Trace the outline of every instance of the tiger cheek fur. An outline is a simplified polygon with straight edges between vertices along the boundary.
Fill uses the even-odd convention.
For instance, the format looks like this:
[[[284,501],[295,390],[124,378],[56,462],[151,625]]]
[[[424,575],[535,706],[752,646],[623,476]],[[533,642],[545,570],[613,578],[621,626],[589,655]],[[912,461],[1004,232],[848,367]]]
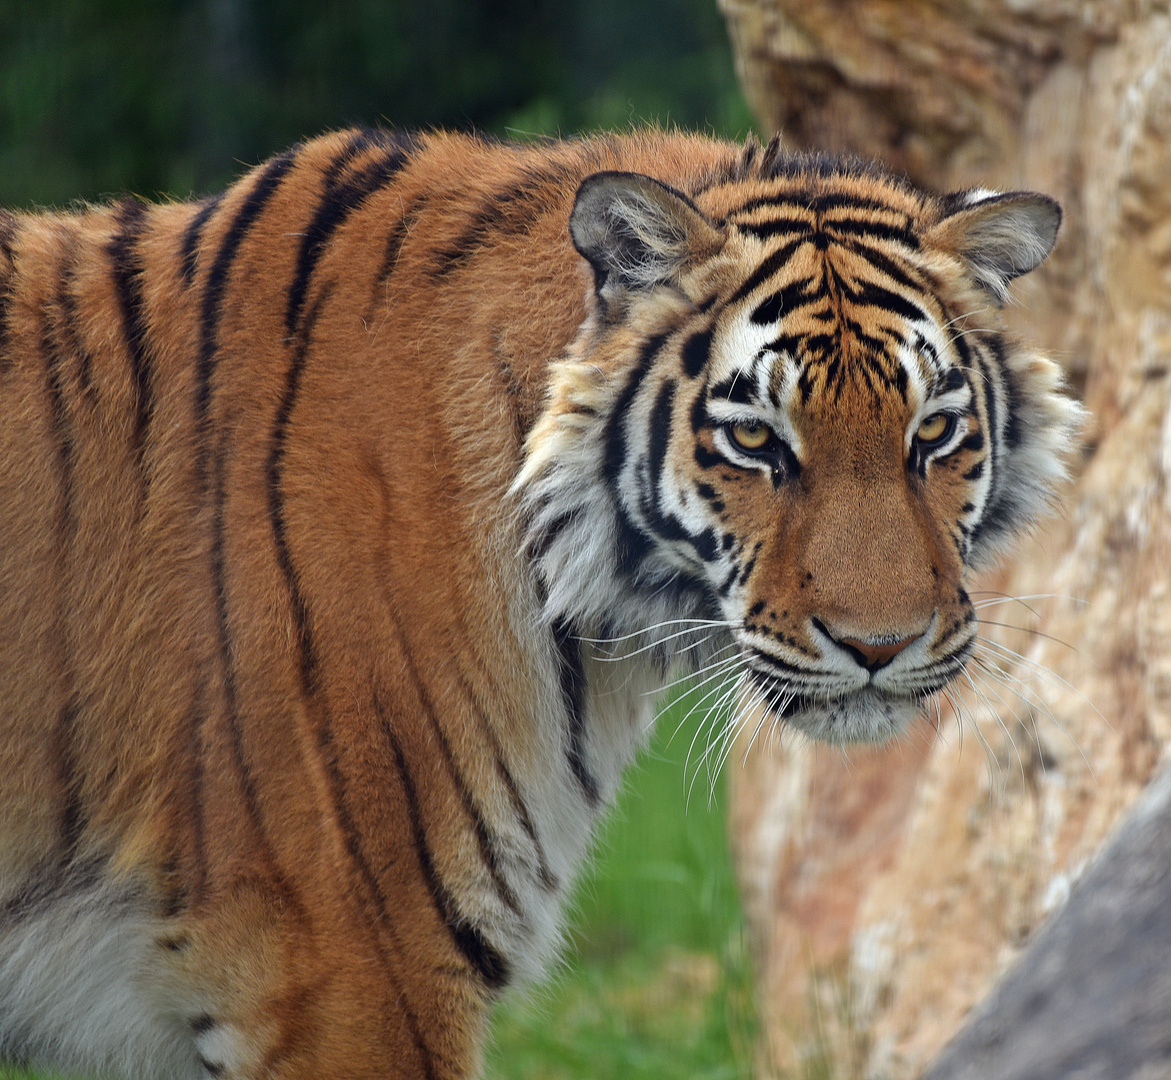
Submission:
[[[457,135],[347,131],[318,138],[265,162],[217,198],[154,207],[134,198],[69,214],[0,214],[0,826],[0,1057],[114,1078],[475,1077],[488,1008],[508,986],[538,977],[558,950],[564,903],[598,822],[653,722],[653,695],[671,669],[690,664],[734,680],[742,712],[834,741],[886,738],[963,667],[975,628],[965,575],[1046,507],[1080,416],[1052,363],[1004,338],[997,311],[1011,279],[1041,262],[1057,234],[1057,204],[1031,193],[927,196],[867,165],[654,132],[521,147]]]

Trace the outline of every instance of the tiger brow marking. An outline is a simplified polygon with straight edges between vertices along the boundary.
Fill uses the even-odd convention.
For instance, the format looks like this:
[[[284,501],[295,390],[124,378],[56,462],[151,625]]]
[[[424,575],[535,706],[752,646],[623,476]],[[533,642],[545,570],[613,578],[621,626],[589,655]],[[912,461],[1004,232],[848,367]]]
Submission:
[[[840,218],[830,218],[825,220],[824,225],[827,230],[839,234],[872,238],[897,243],[911,250],[919,250],[920,242],[909,222],[903,225],[898,225],[866,219]],[[841,241],[840,235],[834,238]]]
[[[761,239],[772,239],[782,234],[792,233],[801,234],[808,234],[812,232],[814,227],[812,222],[807,218],[779,217],[757,222],[753,222],[730,219],[730,223],[740,230]]]
[[[50,313],[44,304],[40,309],[40,341],[45,367],[45,384],[49,401],[52,432],[56,444],[60,477],[60,503],[57,521],[57,536],[59,555],[59,596],[56,631],[59,671],[63,700],[52,737],[55,775],[62,792],[62,805],[59,829],[62,864],[68,864],[75,858],[85,825],[85,815],[81,792],[82,780],[74,743],[78,708],[73,661],[69,644],[71,557],[76,536],[75,479],[76,439],[65,398],[62,376],[64,361],[50,328]],[[63,256],[59,273],[64,274],[73,256],[72,251]]]
[[[131,196],[119,204],[115,217],[118,229],[105,248],[110,261],[122,320],[123,332],[135,390],[135,421],[131,445],[136,460],[144,502],[148,492],[150,480],[146,459],[148,434],[153,412],[153,376],[142,287],[143,263],[137,246],[147,224],[147,205],[141,200]]]
[[[932,291],[928,285],[911,277],[907,269],[898,266],[892,258],[870,245],[858,240],[843,239],[842,244],[848,250],[856,254],[876,269],[907,289],[923,292]]]
[[[791,259],[793,255],[803,244],[812,242],[812,233],[793,240],[776,250],[763,261],[754,272],[736,291],[725,306],[730,307],[740,302],[767,280],[774,275]]]
[[[240,245],[295,162],[299,145],[271,160],[261,171],[228,228],[207,275],[201,309],[200,339],[197,356],[194,416],[197,441],[196,476],[204,494],[211,493],[212,513],[211,573],[223,680],[224,705],[232,758],[238,774],[245,809],[267,861],[273,883],[281,891],[295,914],[303,919],[305,910],[277,865],[276,856],[266,836],[256,783],[244,752],[228,606],[225,561],[226,468],[229,455],[225,435],[216,438],[209,421],[212,392],[211,384],[218,357],[218,327],[225,288]],[[214,456],[208,444],[215,442]]]

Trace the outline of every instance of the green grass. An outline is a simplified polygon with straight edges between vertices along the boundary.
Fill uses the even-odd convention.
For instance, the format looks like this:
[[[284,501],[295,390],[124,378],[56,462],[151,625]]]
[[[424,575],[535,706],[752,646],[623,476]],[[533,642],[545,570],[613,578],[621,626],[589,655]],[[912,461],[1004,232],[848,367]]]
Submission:
[[[565,966],[549,985],[503,1003],[496,1016],[487,1069],[488,1080],[674,1080],[738,1080],[750,1077],[756,1024],[742,923],[727,849],[721,783],[716,784],[714,806],[709,804],[711,784],[704,766],[696,766],[707,736],[701,732],[687,764],[689,748],[702,720],[692,717],[676,732],[687,705],[681,701],[666,712],[649,753],[636,769],[600,840],[597,859],[579,889],[575,927]]]

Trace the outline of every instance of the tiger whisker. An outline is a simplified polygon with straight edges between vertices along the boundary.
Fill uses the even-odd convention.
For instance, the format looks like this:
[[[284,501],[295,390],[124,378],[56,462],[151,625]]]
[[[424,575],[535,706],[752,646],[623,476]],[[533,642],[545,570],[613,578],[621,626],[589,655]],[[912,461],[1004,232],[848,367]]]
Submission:
[[[740,624],[735,620],[724,620],[689,618],[679,618],[662,621],[625,634],[598,638],[582,636],[578,640],[600,646],[610,645],[637,638],[668,626],[681,626],[692,629],[712,627],[725,627],[729,629],[735,628]]]
[[[994,621],[981,618],[979,621],[982,626],[992,626],[1022,632],[1060,645],[1076,653],[1076,648],[1061,639],[1037,630],[1013,624]]]
[[[1032,675],[1052,682],[1076,696],[1114,731],[1113,727],[1108,720],[1085,694],[1050,668],[1000,642],[979,635],[975,640],[976,647],[1022,664],[1026,666]]]
[[[622,662],[659,648],[670,642],[686,636],[700,632],[705,627],[688,627],[658,639],[631,651],[613,655],[598,656],[600,662]],[[710,632],[701,639],[688,645],[675,650],[676,654],[681,654],[701,646],[711,639],[712,635]]]
[[[741,659],[737,651],[736,655],[720,657],[718,653],[712,661],[697,670],[684,673],[663,686],[647,692],[657,696],[661,693],[671,691],[685,685],[684,693],[676,697],[669,697],[662,711],[673,705],[688,692],[693,692],[720,675],[733,668]],[[728,651],[726,647],[719,652]]]

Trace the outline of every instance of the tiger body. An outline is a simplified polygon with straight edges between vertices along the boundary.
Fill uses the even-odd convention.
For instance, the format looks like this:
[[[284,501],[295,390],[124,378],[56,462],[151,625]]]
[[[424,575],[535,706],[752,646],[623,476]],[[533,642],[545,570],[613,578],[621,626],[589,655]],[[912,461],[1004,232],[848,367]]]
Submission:
[[[115,1077],[474,1077],[487,1012],[504,986],[536,977],[557,946],[562,906],[600,818],[653,722],[653,691],[676,662],[708,662],[733,645],[752,713],[834,741],[884,740],[964,666],[976,625],[964,585],[970,568],[1043,507],[1078,415],[1051,363],[1004,340],[995,306],[1008,280],[1043,259],[1056,231],[1055,206],[1038,196],[932,198],[870,170],[658,132],[520,147],[455,135],[358,131],[322,136],[262,165],[214,200],[154,206],[132,199],[78,213],[0,216],[0,1056]]]

